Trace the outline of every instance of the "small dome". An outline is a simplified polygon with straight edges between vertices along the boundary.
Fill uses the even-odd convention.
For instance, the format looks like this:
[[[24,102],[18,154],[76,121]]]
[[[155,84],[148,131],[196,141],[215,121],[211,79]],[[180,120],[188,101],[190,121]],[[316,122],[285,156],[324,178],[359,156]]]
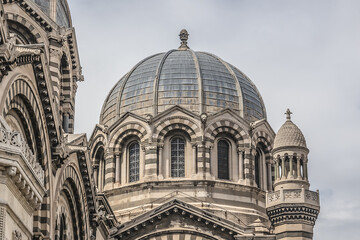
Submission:
[[[283,147],[300,147],[307,148],[305,138],[301,131],[291,120],[290,115],[291,113],[289,109],[288,109],[286,113],[287,115],[287,120],[281,127],[276,135],[274,142],[274,150]]]
[[[250,79],[237,68],[214,55],[206,52],[195,52],[188,48],[187,44],[188,34],[186,30],[182,30],[179,36],[182,42],[180,48],[148,57],[139,63],[117,83],[111,91],[104,103],[100,118],[100,124],[111,126],[114,122],[127,112],[131,112],[141,116],[145,116],[149,114],[155,116],[173,106],[178,105],[199,115],[203,113],[210,114],[216,113],[227,108],[231,109],[248,121],[254,121],[266,118],[265,106],[257,89]]]

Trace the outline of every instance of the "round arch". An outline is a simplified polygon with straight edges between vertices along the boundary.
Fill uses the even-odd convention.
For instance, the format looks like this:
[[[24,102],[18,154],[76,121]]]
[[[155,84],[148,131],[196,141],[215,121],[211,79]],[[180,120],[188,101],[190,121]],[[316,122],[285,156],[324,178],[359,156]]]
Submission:
[[[71,163],[65,167],[61,172],[59,180],[56,185],[56,189],[54,197],[56,201],[61,198],[60,197],[61,194],[65,194],[66,198],[70,205],[71,211],[70,215],[76,223],[78,227],[78,238],[73,239],[87,239],[86,233],[86,229],[89,228],[89,225],[85,219],[85,214],[86,210],[85,208],[87,204],[86,199],[84,200],[83,196],[85,195],[85,190],[84,185],[81,179],[81,175],[79,170],[75,164]],[[56,202],[56,209],[61,206]]]
[[[120,146],[123,142],[124,139],[130,135],[134,135],[138,137],[139,137],[140,141],[142,142],[148,134],[144,126],[136,122],[130,122],[123,124],[118,127],[114,130],[111,132],[113,132],[110,137],[109,145],[109,149],[111,149],[114,151],[120,148]]]
[[[44,166],[46,165],[46,156],[50,155],[47,153],[48,145],[45,131],[46,127],[45,120],[42,116],[43,116],[41,108],[39,106],[40,99],[36,96],[35,91],[30,83],[30,79],[24,75],[19,75],[14,78],[15,80],[9,83],[8,88],[3,92],[7,92],[6,97],[4,100],[3,113],[4,117],[12,110],[14,110],[20,114],[24,116],[28,116],[28,118],[24,118],[23,124],[27,125],[33,129],[35,138],[31,140],[34,141],[34,145],[36,146],[37,156],[40,163]]]
[[[201,140],[201,135],[199,126],[190,119],[184,117],[180,117],[176,116],[178,117],[174,117],[163,119],[162,119],[160,123],[154,126],[154,129],[153,136],[157,142],[162,143],[164,139],[164,137],[169,131],[177,129],[182,130],[188,133],[191,139],[191,142],[195,143],[196,142]]]
[[[47,37],[43,37],[38,29],[29,21],[25,18],[17,14],[13,13],[6,13],[6,18],[8,21],[10,29],[12,27],[18,26],[18,32],[27,36],[31,37],[32,41],[28,43],[44,43],[44,39]],[[37,42],[31,42],[35,40]]]

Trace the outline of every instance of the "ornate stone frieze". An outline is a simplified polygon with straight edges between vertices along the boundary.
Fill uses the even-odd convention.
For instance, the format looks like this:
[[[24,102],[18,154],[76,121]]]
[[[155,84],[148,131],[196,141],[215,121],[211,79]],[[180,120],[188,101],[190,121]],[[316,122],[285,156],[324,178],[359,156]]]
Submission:
[[[300,205],[292,204],[294,205],[284,206],[280,206],[275,208],[271,210],[268,210],[267,213],[273,225],[277,226],[277,225],[285,223],[292,223],[290,222],[299,223],[299,222],[314,225],[320,210],[311,207]]]
[[[4,76],[8,74],[8,72],[18,66],[31,63],[39,60],[42,51],[43,45],[39,44],[19,45],[15,45],[16,41],[14,36],[10,36],[6,41],[6,43],[0,46],[0,82]]]
[[[267,194],[266,199],[267,203],[267,207],[271,207],[278,204],[287,203],[305,203],[310,204],[315,206],[319,206],[320,205],[319,198],[319,193],[308,190],[302,189],[285,189],[283,190],[276,191],[268,193]]]
[[[42,186],[43,184],[44,186],[44,171],[38,161],[37,161],[35,156],[30,149],[26,142],[23,138],[20,133],[7,129],[0,125],[0,149],[8,149],[8,151],[12,152],[17,151],[21,154],[22,158],[26,164],[33,172],[38,179]]]

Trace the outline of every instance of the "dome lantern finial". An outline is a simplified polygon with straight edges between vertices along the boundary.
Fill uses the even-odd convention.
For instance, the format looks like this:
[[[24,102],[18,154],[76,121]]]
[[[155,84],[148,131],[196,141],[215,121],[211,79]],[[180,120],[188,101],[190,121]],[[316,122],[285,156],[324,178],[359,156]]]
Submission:
[[[186,29],[182,29],[180,32],[179,36],[181,41],[181,47],[180,45],[179,49],[184,50],[189,49],[188,45],[187,47],[187,42],[189,34],[188,33]]]
[[[291,121],[291,114],[294,114],[290,111],[289,107],[286,112],[284,114],[286,115],[287,121]]]

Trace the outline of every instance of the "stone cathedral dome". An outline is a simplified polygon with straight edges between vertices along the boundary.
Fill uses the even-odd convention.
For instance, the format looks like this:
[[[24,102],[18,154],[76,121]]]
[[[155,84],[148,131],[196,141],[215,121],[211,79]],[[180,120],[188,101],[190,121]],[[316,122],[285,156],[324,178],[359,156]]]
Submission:
[[[162,53],[156,54],[146,58],[138,63],[134,68],[118,81],[110,92],[104,103],[100,118],[100,124],[110,126],[121,116],[127,112],[131,112],[141,116],[149,115],[154,116],[173,106],[178,105],[195,113],[200,114],[204,113],[209,114],[215,113],[223,109],[229,108],[240,114],[240,116],[249,121],[253,121],[266,118],[266,114],[265,107],[260,94],[256,87],[248,77],[234,66],[224,61],[218,57],[210,53],[204,52],[196,52],[188,48],[187,43],[187,33],[184,29],[180,34],[181,42],[181,46],[177,49]]]

